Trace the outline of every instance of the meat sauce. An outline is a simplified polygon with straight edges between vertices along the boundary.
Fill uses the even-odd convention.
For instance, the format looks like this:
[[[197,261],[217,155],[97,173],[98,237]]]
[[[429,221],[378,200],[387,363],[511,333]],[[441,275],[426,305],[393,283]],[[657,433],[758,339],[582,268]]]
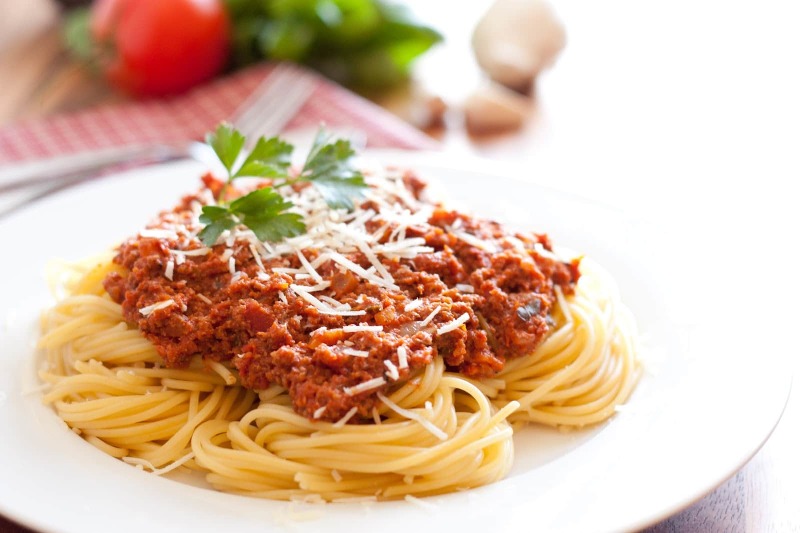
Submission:
[[[555,287],[572,294],[579,275],[577,259],[567,263],[556,258],[547,235],[511,233],[498,223],[436,206],[431,207],[427,222],[403,228],[406,238],[422,238],[430,251],[409,257],[380,258],[380,262],[394,281],[393,286],[379,285],[329,259],[318,265],[314,276],[296,274],[305,268],[299,253],[260,258],[251,243],[230,239],[206,250],[194,235],[201,228],[196,221],[201,194],[186,197],[173,210],[162,213],[147,231],[121,244],[114,261],[124,269],[109,274],[103,283],[111,298],[122,305],[124,318],[154,344],[166,367],[185,368],[194,357],[225,363],[238,371],[242,386],[258,390],[275,383],[287,389],[296,412],[311,419],[337,421],[355,407],[357,414],[353,421],[370,418],[379,393],[410,378],[440,355],[449,369],[472,378],[490,377],[503,368],[505,360],[531,354],[552,329],[550,314],[556,300]],[[306,288],[315,299],[327,299],[360,314],[327,314],[300,293]],[[367,232],[377,235],[377,243],[388,242],[394,226],[378,219],[365,222]],[[364,270],[375,267],[362,249],[341,254]],[[402,181],[418,201],[426,186],[422,181],[407,173]],[[321,251],[305,247],[301,255],[313,264]],[[181,227],[181,235],[157,235],[158,229]],[[385,381],[364,391],[356,387],[378,377]],[[204,179],[207,189],[216,190],[220,184],[208,175]],[[378,209],[371,201],[363,201],[359,210]],[[148,313],[145,308],[172,301]]]

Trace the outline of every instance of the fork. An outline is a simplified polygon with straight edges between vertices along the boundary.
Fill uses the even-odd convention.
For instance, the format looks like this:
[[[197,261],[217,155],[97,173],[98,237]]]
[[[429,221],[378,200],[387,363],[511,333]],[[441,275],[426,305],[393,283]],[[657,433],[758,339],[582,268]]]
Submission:
[[[0,219],[18,209],[62,190],[101,176],[109,175],[111,170],[192,158],[206,164],[212,157],[210,147],[196,139],[178,143],[161,143],[145,145],[135,145],[97,150],[16,165],[0,170]],[[255,139],[263,135],[268,137],[280,133],[310,97],[317,85],[316,75],[289,63],[279,63],[232,115],[230,122],[248,138]]]

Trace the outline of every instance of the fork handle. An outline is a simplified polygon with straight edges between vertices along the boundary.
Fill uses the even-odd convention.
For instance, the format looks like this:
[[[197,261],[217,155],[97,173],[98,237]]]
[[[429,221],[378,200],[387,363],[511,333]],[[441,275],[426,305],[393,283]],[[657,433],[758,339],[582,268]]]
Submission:
[[[73,184],[98,174],[107,169],[129,164],[139,164],[171,160],[185,155],[185,151],[166,144],[156,145],[136,145],[96,150],[11,165],[0,169],[0,193],[4,193],[30,187],[38,187],[49,184],[55,188],[61,188],[65,185]]]
[[[141,145],[109,149],[96,150],[15,165],[0,169],[0,219],[29,204],[72,186],[106,174],[111,170],[126,166],[130,167],[184,158],[194,154],[191,148],[166,145]]]

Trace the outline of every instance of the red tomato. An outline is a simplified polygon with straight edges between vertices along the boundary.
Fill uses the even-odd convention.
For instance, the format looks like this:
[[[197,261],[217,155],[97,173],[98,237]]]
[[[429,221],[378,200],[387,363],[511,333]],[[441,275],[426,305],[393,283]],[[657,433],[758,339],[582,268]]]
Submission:
[[[212,78],[224,68],[228,58],[230,42],[230,22],[221,0],[96,0],[91,11],[91,35],[102,51],[102,66],[110,83],[136,96],[162,96],[180,93],[201,82]]]

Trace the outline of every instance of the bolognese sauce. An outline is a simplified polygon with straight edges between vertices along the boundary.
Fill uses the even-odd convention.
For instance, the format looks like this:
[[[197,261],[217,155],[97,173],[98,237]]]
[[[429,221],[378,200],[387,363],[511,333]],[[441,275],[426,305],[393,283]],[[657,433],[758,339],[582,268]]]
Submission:
[[[205,246],[197,237],[199,208],[210,201],[221,183],[207,174],[202,191],[184,198],[174,209],[163,213],[138,235],[122,243],[114,260],[120,268],[107,276],[104,285],[111,298],[122,305],[124,319],[135,326],[154,344],[166,367],[183,368],[196,358],[223,363],[237,370],[242,385],[258,391],[276,383],[288,390],[295,411],[310,419],[336,421],[350,415],[352,422],[370,418],[379,393],[408,380],[440,355],[449,369],[471,378],[490,377],[502,369],[506,360],[531,354],[552,329],[551,313],[559,290],[571,294],[579,277],[579,260],[559,260],[546,234],[512,232],[499,223],[447,209],[425,200],[425,184],[411,173],[400,174],[387,191],[371,190],[352,212],[316,212],[313,197],[307,201],[309,226],[307,234],[281,244],[260,242],[248,231],[226,231],[213,246]],[[292,195],[313,195],[313,188],[296,187]]]

